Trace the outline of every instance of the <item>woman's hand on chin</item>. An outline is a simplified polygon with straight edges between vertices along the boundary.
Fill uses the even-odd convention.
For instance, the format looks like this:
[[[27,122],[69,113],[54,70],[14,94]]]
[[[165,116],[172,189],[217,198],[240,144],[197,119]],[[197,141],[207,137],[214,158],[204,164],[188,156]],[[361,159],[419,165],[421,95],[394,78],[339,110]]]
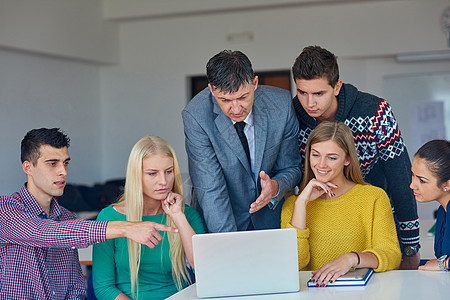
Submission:
[[[161,202],[162,207],[165,213],[170,216],[174,216],[178,214],[183,214],[182,206],[183,202],[183,196],[173,192],[169,192],[169,193],[166,199]]]
[[[303,190],[299,196],[298,195],[297,201],[304,201],[306,205],[309,202],[318,198],[324,194],[328,194],[330,197],[334,197],[335,195],[332,190],[333,188],[337,188],[337,185],[334,184],[330,182],[323,183],[315,179],[311,179],[310,181]]]

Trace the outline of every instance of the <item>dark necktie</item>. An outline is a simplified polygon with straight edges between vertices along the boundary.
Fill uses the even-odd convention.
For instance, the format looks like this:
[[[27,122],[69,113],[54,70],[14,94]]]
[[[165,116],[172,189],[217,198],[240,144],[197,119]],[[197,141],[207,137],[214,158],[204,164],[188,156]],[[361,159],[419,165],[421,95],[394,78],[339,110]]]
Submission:
[[[250,154],[249,149],[248,142],[244,132],[244,128],[246,124],[243,120],[242,122],[236,122],[234,125],[235,128],[240,140],[242,144],[249,162],[250,166],[251,166]]]

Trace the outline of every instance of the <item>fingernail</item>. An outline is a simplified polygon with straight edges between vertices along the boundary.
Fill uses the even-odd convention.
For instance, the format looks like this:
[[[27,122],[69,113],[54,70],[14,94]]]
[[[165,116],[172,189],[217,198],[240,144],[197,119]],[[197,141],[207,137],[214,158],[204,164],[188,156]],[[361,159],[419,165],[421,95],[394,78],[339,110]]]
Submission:
[[[315,283],[315,279],[312,279],[312,283]]]
[[[319,284],[317,282],[316,287],[319,287]]]
[[[325,287],[325,284],[323,282],[322,287]]]

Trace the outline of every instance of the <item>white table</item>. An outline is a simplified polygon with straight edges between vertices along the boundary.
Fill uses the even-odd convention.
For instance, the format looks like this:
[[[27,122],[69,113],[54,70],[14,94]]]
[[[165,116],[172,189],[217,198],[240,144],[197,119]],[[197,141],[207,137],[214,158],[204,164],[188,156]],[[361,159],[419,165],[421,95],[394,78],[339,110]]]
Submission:
[[[260,299],[278,299],[283,300],[298,299],[305,300],[312,299],[316,300],[325,299],[331,299],[335,300],[344,299],[371,299],[375,300],[404,299],[425,299],[429,300],[450,299],[450,272],[439,272],[408,270],[396,270],[380,273],[374,273],[366,286],[362,287],[339,287],[317,288],[308,288],[307,284],[312,272],[300,271],[300,291],[296,293],[290,293],[241,297],[223,298],[212,298],[215,299],[225,299],[229,300],[242,299],[247,299],[251,300]],[[171,300],[180,300],[197,299],[195,283],[169,298]]]

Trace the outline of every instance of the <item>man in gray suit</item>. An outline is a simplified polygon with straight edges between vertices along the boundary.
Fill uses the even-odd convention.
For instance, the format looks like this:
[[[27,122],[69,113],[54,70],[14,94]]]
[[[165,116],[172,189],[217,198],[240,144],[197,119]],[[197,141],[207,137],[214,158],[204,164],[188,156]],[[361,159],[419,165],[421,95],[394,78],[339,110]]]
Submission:
[[[297,135],[299,126],[292,108],[290,92],[278,88],[266,86],[258,86],[258,77],[254,75],[251,63],[247,56],[241,52],[225,50],[212,57],[207,64],[208,87],[195,96],[182,112],[184,126],[186,149],[189,161],[189,170],[195,193],[192,205],[203,215],[209,232],[280,228],[280,214],[285,194],[290,191],[299,183],[301,178],[300,159],[298,151]]]

